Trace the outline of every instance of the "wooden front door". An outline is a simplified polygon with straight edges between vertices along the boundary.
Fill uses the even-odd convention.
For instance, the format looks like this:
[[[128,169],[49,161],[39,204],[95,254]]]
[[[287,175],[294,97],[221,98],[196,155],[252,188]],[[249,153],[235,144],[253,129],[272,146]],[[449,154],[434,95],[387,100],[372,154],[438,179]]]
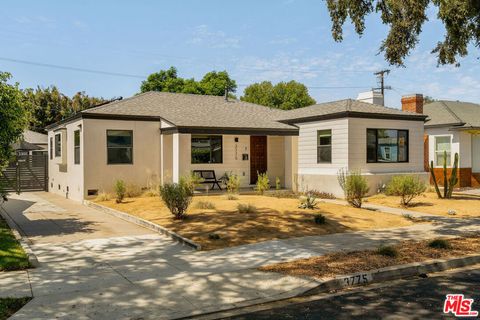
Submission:
[[[267,136],[251,136],[250,139],[250,183],[254,185],[257,181],[258,175],[257,173],[263,173],[267,172]]]

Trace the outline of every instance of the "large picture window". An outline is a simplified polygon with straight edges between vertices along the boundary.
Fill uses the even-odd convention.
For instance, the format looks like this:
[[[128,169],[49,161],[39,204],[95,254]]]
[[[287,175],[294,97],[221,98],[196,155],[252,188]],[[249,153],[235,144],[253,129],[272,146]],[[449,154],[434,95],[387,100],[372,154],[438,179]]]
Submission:
[[[197,163],[201,164],[214,163],[222,163],[223,159],[222,154],[222,136],[198,135],[192,135],[191,140],[191,163],[193,164]]]
[[[80,164],[80,130],[76,130],[75,132],[74,130],[74,164]]]
[[[451,136],[436,136],[434,137],[435,141],[434,145],[435,151],[435,166],[439,166],[437,167],[443,166],[444,162],[445,150],[446,152],[447,162],[447,166],[451,166]]]
[[[133,132],[129,130],[107,130],[107,164],[133,164]]]
[[[55,134],[55,157],[61,157],[61,134],[59,133],[57,134]]]
[[[408,162],[409,157],[408,142],[408,130],[384,129],[367,129],[367,162],[372,163],[385,163]]]
[[[331,163],[332,159],[332,144],[331,146],[332,139],[332,135],[331,130],[319,130],[321,131],[317,131],[317,163]]]

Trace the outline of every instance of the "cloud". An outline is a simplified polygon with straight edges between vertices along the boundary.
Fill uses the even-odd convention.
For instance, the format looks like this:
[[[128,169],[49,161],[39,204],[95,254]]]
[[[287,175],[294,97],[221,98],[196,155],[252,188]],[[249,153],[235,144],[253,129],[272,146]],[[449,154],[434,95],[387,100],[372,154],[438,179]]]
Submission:
[[[270,44],[275,45],[289,45],[297,42],[297,39],[292,37],[286,37],[284,38],[276,38],[269,41]]]
[[[194,28],[194,29],[192,38],[188,40],[188,43],[196,45],[203,45],[212,48],[240,48],[240,38],[228,36],[225,32],[221,31],[215,31],[211,30],[207,25],[200,25]]]
[[[89,29],[89,27],[87,23],[81,20],[74,20],[72,23],[74,27],[80,30],[85,30]]]

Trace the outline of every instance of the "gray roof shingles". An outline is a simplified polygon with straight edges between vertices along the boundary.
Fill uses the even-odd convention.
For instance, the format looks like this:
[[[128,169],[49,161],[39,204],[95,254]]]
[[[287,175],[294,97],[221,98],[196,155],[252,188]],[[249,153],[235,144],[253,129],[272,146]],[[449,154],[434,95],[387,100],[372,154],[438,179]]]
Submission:
[[[425,125],[427,126],[450,126],[470,128],[480,128],[480,105],[472,103],[466,102],[454,101],[440,100],[424,105],[424,114],[428,115],[429,118]]]

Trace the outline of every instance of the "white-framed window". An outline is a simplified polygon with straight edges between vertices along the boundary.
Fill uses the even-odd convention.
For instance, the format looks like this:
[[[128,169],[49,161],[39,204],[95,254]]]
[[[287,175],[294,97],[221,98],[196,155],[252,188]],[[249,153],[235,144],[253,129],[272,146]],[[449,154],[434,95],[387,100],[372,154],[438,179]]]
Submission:
[[[332,132],[329,128],[329,130],[321,130],[317,131],[317,163],[331,163],[332,161]]]
[[[435,136],[434,139],[434,148],[435,166],[438,167],[442,167],[444,163],[444,159],[445,153],[446,151],[447,165],[447,166],[451,166],[451,146],[452,144],[450,135],[446,136]]]
[[[61,141],[62,143],[62,138],[60,133],[56,133],[54,137],[55,137],[55,157],[61,157],[62,150]]]

